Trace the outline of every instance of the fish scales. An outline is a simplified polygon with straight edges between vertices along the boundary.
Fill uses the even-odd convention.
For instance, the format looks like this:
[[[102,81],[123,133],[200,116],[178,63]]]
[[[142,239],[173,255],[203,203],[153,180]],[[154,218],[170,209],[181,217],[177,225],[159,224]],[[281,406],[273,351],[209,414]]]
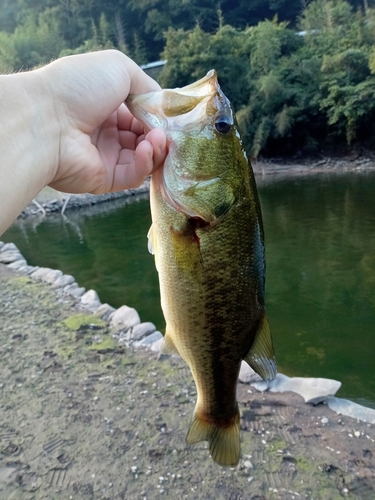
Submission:
[[[169,153],[163,168],[153,174],[151,184],[151,210],[153,223],[149,234],[150,248],[155,255],[155,261],[159,276],[162,308],[166,321],[166,331],[162,351],[168,353],[178,353],[190,367],[197,389],[197,401],[192,424],[187,435],[187,442],[191,444],[204,440],[208,440],[212,458],[221,465],[237,465],[240,456],[239,413],[236,397],[236,386],[241,363],[244,358],[263,378],[274,378],[276,371],[273,348],[264,306],[265,261],[263,232],[260,207],[253,172],[245,154],[229,102],[218,85],[215,71],[211,71],[201,80],[184,88],[131,97],[127,104],[135,116],[147,127],[160,126],[165,129],[169,145]]]

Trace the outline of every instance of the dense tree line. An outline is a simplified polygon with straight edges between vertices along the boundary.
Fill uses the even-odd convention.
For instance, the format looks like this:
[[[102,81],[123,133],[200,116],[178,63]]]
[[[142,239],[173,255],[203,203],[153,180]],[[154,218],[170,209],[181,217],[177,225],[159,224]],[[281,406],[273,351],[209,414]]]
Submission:
[[[220,83],[234,106],[250,155],[288,153],[298,150],[313,151],[330,144],[351,144],[375,137],[375,11],[371,7],[371,0],[220,0],[77,0],[2,0],[0,12],[0,72],[31,68],[63,55],[115,47],[130,55],[140,64],[162,57],[169,60],[161,75],[161,85],[169,87],[182,86],[201,77],[212,67],[218,71]]]

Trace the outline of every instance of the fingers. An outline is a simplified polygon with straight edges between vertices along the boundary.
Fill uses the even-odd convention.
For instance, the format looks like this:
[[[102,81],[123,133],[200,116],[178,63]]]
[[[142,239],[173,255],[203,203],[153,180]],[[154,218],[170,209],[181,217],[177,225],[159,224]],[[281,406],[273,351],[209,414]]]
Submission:
[[[113,182],[111,191],[115,191],[137,187],[142,184],[145,178],[159,168],[164,162],[167,153],[166,140],[164,132],[158,129],[153,129],[146,137],[146,139],[139,143],[134,152],[127,150],[121,151],[118,165],[116,166],[113,177]]]
[[[159,129],[153,129],[146,135],[145,140],[150,142],[153,148],[153,167],[152,172],[156,171],[164,163],[167,153],[167,143],[166,136],[163,130]]]

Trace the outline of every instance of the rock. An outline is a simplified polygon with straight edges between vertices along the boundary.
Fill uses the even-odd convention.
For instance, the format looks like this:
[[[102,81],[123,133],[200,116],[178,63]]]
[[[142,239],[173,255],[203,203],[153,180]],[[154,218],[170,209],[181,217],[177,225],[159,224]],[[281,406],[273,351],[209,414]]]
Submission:
[[[67,294],[75,298],[79,298],[83,296],[86,291],[87,290],[83,287],[77,287],[67,292]],[[72,284],[71,286],[73,286]]]
[[[147,336],[155,332],[156,328],[154,324],[150,322],[145,322],[134,326],[131,333],[130,338],[129,340],[138,341]]]
[[[316,404],[326,400],[328,396],[333,396],[341,386],[341,382],[335,380],[322,378],[313,378],[295,377],[291,378],[278,373],[274,381],[269,382],[269,388],[270,392],[285,392],[290,391],[298,394],[302,396],[306,403],[311,403]]]
[[[17,250],[18,251],[2,251],[0,254],[0,262],[5,264],[9,264],[19,260],[24,260],[24,258],[21,253]]]
[[[137,348],[140,347],[145,347],[149,346],[153,344],[157,341],[163,338],[163,335],[158,331],[157,331],[137,342],[133,342],[133,346]]]
[[[54,288],[62,288],[75,282],[74,277],[70,275],[62,275],[56,279],[53,285]]]
[[[269,382],[264,380],[258,380],[260,381],[252,382],[251,381],[251,385],[257,390],[261,392],[263,392],[267,390],[269,386]]]
[[[98,295],[96,291],[92,289],[84,293],[81,297],[81,304],[85,307],[92,311],[96,311],[101,305],[101,303]]]
[[[30,274],[33,279],[38,279],[43,280],[44,278],[52,269],[49,268],[39,267],[37,270]]]
[[[108,321],[110,316],[115,310],[115,308],[106,303],[104,304],[103,304],[96,310],[95,315],[96,315],[106,321]]]
[[[17,246],[13,243],[6,243],[8,244],[4,244],[1,249],[1,252],[8,252],[6,251],[15,252],[20,252]]]
[[[15,261],[9,264],[8,267],[9,268],[16,270],[21,270],[19,269],[23,268],[27,266],[27,263],[25,259],[22,259]]]
[[[49,272],[44,275],[41,279],[46,282],[50,284],[54,284],[56,281],[58,279],[63,276],[63,275],[62,271],[58,270],[50,270]]]
[[[163,337],[157,340],[150,345],[150,350],[153,352],[160,352],[161,347],[163,343]]]
[[[239,376],[239,381],[243,383],[249,384],[253,382],[261,381],[262,380],[260,376],[244,361],[242,361]]]
[[[40,268],[37,266],[31,266],[27,265],[25,271],[26,273],[30,275],[38,269]]]
[[[2,251],[2,249],[5,245],[4,242],[0,241],[0,251]]]
[[[23,265],[17,269],[18,272],[27,274],[28,270],[29,265],[28,267],[26,263],[25,265]]]
[[[137,311],[133,308],[124,305],[115,311],[110,317],[110,321],[112,326],[119,326],[124,329],[133,327],[141,323],[139,315]]]
[[[66,293],[68,293],[73,290],[78,288],[78,284],[75,282],[73,282],[73,283],[64,287],[63,290]]]
[[[330,409],[334,411],[339,414],[343,415],[372,424],[375,424],[375,409],[368,408],[348,400],[335,397],[328,397],[326,401]]]

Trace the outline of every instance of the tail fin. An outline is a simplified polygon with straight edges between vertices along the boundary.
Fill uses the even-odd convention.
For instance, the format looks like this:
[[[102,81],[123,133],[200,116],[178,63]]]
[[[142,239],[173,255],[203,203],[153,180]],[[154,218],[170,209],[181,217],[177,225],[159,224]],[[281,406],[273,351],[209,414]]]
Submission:
[[[240,458],[240,415],[237,407],[237,413],[229,425],[223,426],[205,420],[195,413],[193,420],[186,437],[186,444],[194,444],[203,441],[209,441],[209,448],[212,458],[217,464],[225,466],[236,466]]]

